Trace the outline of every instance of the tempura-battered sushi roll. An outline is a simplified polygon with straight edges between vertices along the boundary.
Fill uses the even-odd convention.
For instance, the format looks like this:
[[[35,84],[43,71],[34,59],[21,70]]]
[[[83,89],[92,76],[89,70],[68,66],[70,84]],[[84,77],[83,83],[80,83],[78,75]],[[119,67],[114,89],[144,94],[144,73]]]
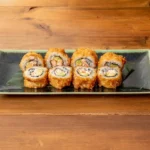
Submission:
[[[61,89],[67,86],[70,86],[71,85],[72,77],[72,68],[68,66],[57,66],[49,70],[48,75],[49,83],[54,87],[58,89]]]
[[[47,80],[36,81],[36,82],[34,81],[30,81],[26,79],[24,79],[24,87],[31,88],[40,88],[47,87],[45,86],[49,83],[48,82]]]
[[[48,74],[48,69],[44,67],[32,67],[27,69],[26,69],[23,74],[23,77],[27,80],[35,82],[38,81],[47,80]]]
[[[97,66],[98,58],[96,52],[90,49],[86,48],[80,48],[76,50],[73,54],[71,60],[71,66],[74,67],[81,66],[86,67],[90,67],[95,68]]]
[[[42,88],[46,86],[48,82],[48,72],[47,68],[43,67],[33,67],[26,69],[23,74],[24,80],[24,86],[30,88]]]
[[[24,71],[28,68],[35,66],[40,66],[44,67],[44,61],[43,57],[39,54],[35,52],[29,52],[27,53],[23,56],[19,65],[21,70]]]
[[[100,87],[102,86],[108,88],[115,88],[121,85],[122,81],[122,74],[120,69],[118,68],[112,68],[105,66],[106,67],[102,67],[98,69],[97,75],[98,79],[98,83]]]
[[[49,49],[45,56],[45,61],[46,67],[50,69],[51,68],[58,66],[69,66],[70,64],[70,59],[67,54],[66,54],[64,49],[56,48],[52,48],[50,49]]]
[[[98,64],[98,66],[99,68],[105,66],[112,67],[113,68],[118,67],[122,70],[124,66],[124,65],[126,62],[126,61],[125,57],[121,56],[122,55],[117,55],[117,54],[110,52],[108,52],[106,53],[100,57]]]
[[[77,67],[74,69],[73,80],[73,84],[75,89],[80,89],[78,88],[85,89],[93,89],[94,86],[96,82],[96,75],[97,77],[96,73],[96,69],[89,67],[79,67],[81,66]]]

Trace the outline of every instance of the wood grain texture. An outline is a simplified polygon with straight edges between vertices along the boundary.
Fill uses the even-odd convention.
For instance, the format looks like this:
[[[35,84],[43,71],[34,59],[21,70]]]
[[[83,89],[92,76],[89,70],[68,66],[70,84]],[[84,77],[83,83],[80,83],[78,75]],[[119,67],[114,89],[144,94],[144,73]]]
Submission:
[[[33,36],[37,36],[49,37],[53,36],[64,37],[64,38],[68,36],[71,37],[71,36],[76,37],[127,37],[131,36],[136,37],[136,36],[145,37],[150,36],[150,20],[146,19],[139,22],[140,21],[131,21],[127,23],[127,21],[121,20],[113,20],[115,21],[107,20],[92,20],[90,24],[88,20],[75,20],[68,22],[57,20],[49,21],[51,20],[45,20],[41,21],[37,20],[33,20],[29,21],[25,20],[8,20],[9,22],[5,21],[6,22],[0,22],[0,27],[1,25],[0,31],[0,35],[3,36]],[[11,26],[9,23],[10,22],[11,22]]]
[[[132,95],[126,96],[83,96],[79,95],[81,96],[0,96],[0,114],[10,115],[19,114],[24,115],[28,114],[30,115],[34,114],[57,115],[150,115],[150,96],[146,95],[136,96],[130,96]]]
[[[42,6],[59,7],[82,7],[99,8],[124,8],[143,7],[149,7],[149,5],[150,1],[148,0],[114,0],[80,0],[46,0],[12,0],[1,0],[0,2],[0,6]]]
[[[67,7],[62,8],[42,7],[34,7],[30,6],[28,7],[0,7],[0,19],[16,19],[20,20],[22,19],[27,20],[31,20],[35,19],[40,20],[63,20],[70,21],[75,19],[76,20],[87,20],[92,21],[93,19],[100,20],[130,20],[128,21],[135,20],[140,20],[141,16],[144,19],[150,19],[149,13],[150,9],[150,8],[138,8],[116,9],[91,9],[71,8],[65,8]]]
[[[147,38],[146,43],[147,47],[150,47],[150,38]]]
[[[19,49],[17,50],[26,49],[47,49],[50,47],[60,47],[68,49],[71,48],[71,49],[75,49],[79,47],[87,47],[97,49],[137,49],[150,48],[150,42],[149,38],[145,37],[103,37],[79,37],[61,36],[45,37],[37,36],[39,37],[33,36],[20,37],[16,36],[10,37],[5,36],[3,37],[0,36],[0,49]]]
[[[0,136],[0,149],[5,150],[19,149],[24,150],[28,149],[29,150],[40,150],[42,149],[47,150],[51,149],[56,150],[60,149],[63,150],[69,149],[74,150],[90,150],[92,149],[97,150],[101,149],[102,150],[112,150],[110,149],[119,150],[128,150],[132,149],[141,150],[149,150],[150,142],[150,116],[89,116],[47,116],[43,115],[35,116],[2,116],[1,114],[0,120],[1,124],[0,125],[0,132],[2,136]]]
[[[105,10],[97,10],[75,9],[55,8],[53,9],[49,7],[34,7],[36,8],[28,7],[1,7],[0,12],[0,16],[1,20],[0,25],[0,48],[3,49],[13,48],[16,49],[26,49],[30,48],[35,49],[46,49],[51,46],[54,47],[74,48],[81,47],[104,48],[108,49],[115,48],[121,49],[119,48],[149,48],[150,24],[150,8],[134,9],[129,9],[113,10],[109,9]]]
[[[149,16],[145,16],[141,21],[141,17],[138,16],[138,14],[135,18],[134,16],[127,19],[127,17],[119,17],[119,13],[116,12],[116,19],[108,15],[113,11],[106,13],[106,17],[98,17],[103,14],[101,11],[92,11],[89,13],[88,9],[82,13],[82,11],[78,11],[78,13],[80,17],[73,17],[74,16],[75,16],[77,11],[64,11],[62,14],[62,11],[53,13],[52,14],[56,14],[51,16],[51,15],[47,18],[43,17],[48,13],[49,13],[51,14],[51,10],[47,10],[47,13],[43,13],[42,15],[39,7],[39,12],[37,8],[31,11],[31,14],[29,10],[28,10],[22,13],[22,16],[20,12],[20,19],[12,18],[14,19],[5,19],[0,22],[0,36],[44,36],[48,37],[55,36],[67,37],[65,36],[84,37],[121,37],[134,36],[132,37],[139,36],[149,36],[150,34],[150,20]],[[86,18],[86,12],[90,14],[91,12],[91,19],[89,19],[88,14]],[[146,13],[144,10],[144,14],[145,12],[147,15],[150,10],[149,8]],[[11,22],[11,24],[8,23]],[[72,17],[74,18],[73,20]]]
[[[81,0],[83,1],[79,0],[71,0],[69,4],[72,6],[81,7],[94,7],[98,8],[96,7],[101,8],[130,8],[137,7],[135,8],[140,7],[149,7],[149,3],[150,1],[148,0],[135,0],[137,1],[131,0],[101,0],[103,1],[99,0]]]
[[[39,6],[44,6],[57,7],[61,7],[68,6],[68,0],[20,0],[22,1],[18,0],[1,0],[0,2],[0,6],[34,6],[32,7]]]

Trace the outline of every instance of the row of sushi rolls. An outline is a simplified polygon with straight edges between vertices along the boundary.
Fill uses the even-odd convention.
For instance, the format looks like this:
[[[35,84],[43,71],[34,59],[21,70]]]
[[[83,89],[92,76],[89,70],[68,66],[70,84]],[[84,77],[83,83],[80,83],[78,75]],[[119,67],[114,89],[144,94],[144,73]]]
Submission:
[[[122,81],[122,70],[126,61],[125,57],[116,54],[112,52],[106,52],[99,58],[94,50],[87,48],[79,48],[73,53],[71,59],[67,54],[64,49],[58,48],[50,48],[46,53],[44,58],[39,54],[35,52],[28,52],[23,56],[19,65],[23,73],[24,81],[24,87],[31,88],[43,88],[50,84],[57,89],[61,89],[67,86],[73,85],[75,89],[93,89],[93,88],[97,82],[99,87],[112,88],[114,89],[121,85]]]

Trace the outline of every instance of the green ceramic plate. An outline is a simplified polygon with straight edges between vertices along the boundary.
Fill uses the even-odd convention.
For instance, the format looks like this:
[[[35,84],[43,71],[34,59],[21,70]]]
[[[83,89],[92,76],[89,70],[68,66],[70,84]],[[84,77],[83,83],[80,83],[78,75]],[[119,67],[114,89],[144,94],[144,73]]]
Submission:
[[[123,82],[121,86],[114,90],[115,89],[99,88],[96,84],[93,90],[75,90],[72,85],[61,90],[58,90],[49,85],[45,88],[39,89],[34,89],[24,88],[23,85],[23,80],[22,73],[19,68],[19,63],[23,55],[29,51],[27,50],[0,50],[0,78],[1,76],[0,85],[0,94],[4,94],[11,95],[15,94],[26,95],[65,95],[63,94],[72,95],[81,95],[79,94],[85,95],[89,95],[118,94],[150,94],[150,51],[146,50],[108,50],[110,51],[123,55],[127,60],[127,62],[123,70]],[[104,53],[109,51],[107,50],[99,50],[95,50],[99,57]],[[36,52],[40,53],[44,56],[46,52],[46,50],[37,50]],[[66,50],[66,51],[70,57],[74,51],[75,50]]]

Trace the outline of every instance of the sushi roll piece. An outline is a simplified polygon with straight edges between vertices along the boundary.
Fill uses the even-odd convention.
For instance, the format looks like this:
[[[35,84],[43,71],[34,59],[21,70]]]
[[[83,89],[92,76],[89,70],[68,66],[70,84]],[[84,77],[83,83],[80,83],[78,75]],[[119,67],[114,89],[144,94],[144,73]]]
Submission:
[[[48,84],[47,80],[35,81],[37,82],[33,81],[30,81],[26,79],[24,79],[24,87],[31,88],[41,88],[46,87],[47,83]]]
[[[70,59],[67,54],[66,54],[64,49],[56,48],[52,48],[48,50],[45,56],[45,62],[46,66],[48,69],[58,66],[69,66],[70,64]]]
[[[54,87],[57,89],[61,89],[67,86],[70,86],[71,85],[72,77],[72,68],[68,66],[57,66],[49,70],[48,75],[49,83]]]
[[[29,68],[25,70],[23,74],[24,80],[24,86],[30,88],[42,88],[46,86],[48,82],[47,75],[48,77],[48,72],[47,68],[43,67],[31,67],[33,68]]]
[[[122,74],[120,69],[118,68],[112,68],[105,66],[103,67],[102,67],[98,69],[98,73],[97,74],[99,87],[103,86],[104,87],[108,88],[112,88],[114,89],[119,86],[121,85],[122,81]]]
[[[96,69],[90,67],[86,67],[78,66],[80,67],[76,67],[74,70],[73,79],[73,84],[75,89],[80,89],[78,88],[83,89],[93,89],[94,85],[95,85],[97,76],[96,73]]]
[[[35,52],[29,52],[27,53],[23,56],[19,65],[21,70],[24,71],[28,68],[35,66],[40,66],[44,67],[44,61],[43,57],[39,54]]]
[[[105,66],[111,67],[114,68],[118,67],[122,70],[124,66],[124,65],[126,62],[126,61],[125,57],[121,56],[122,55],[117,55],[117,54],[110,52],[108,52],[106,53],[100,57],[98,64],[98,68]]]
[[[96,52],[93,50],[86,48],[80,48],[76,50],[73,54],[71,60],[71,66],[74,67],[81,66],[86,67],[90,67],[94,68],[96,67],[98,62],[98,58]]]
[[[26,69],[23,74],[23,76],[26,80],[33,81],[38,81],[47,80],[48,74],[48,69],[44,67],[32,67],[27,69]]]

